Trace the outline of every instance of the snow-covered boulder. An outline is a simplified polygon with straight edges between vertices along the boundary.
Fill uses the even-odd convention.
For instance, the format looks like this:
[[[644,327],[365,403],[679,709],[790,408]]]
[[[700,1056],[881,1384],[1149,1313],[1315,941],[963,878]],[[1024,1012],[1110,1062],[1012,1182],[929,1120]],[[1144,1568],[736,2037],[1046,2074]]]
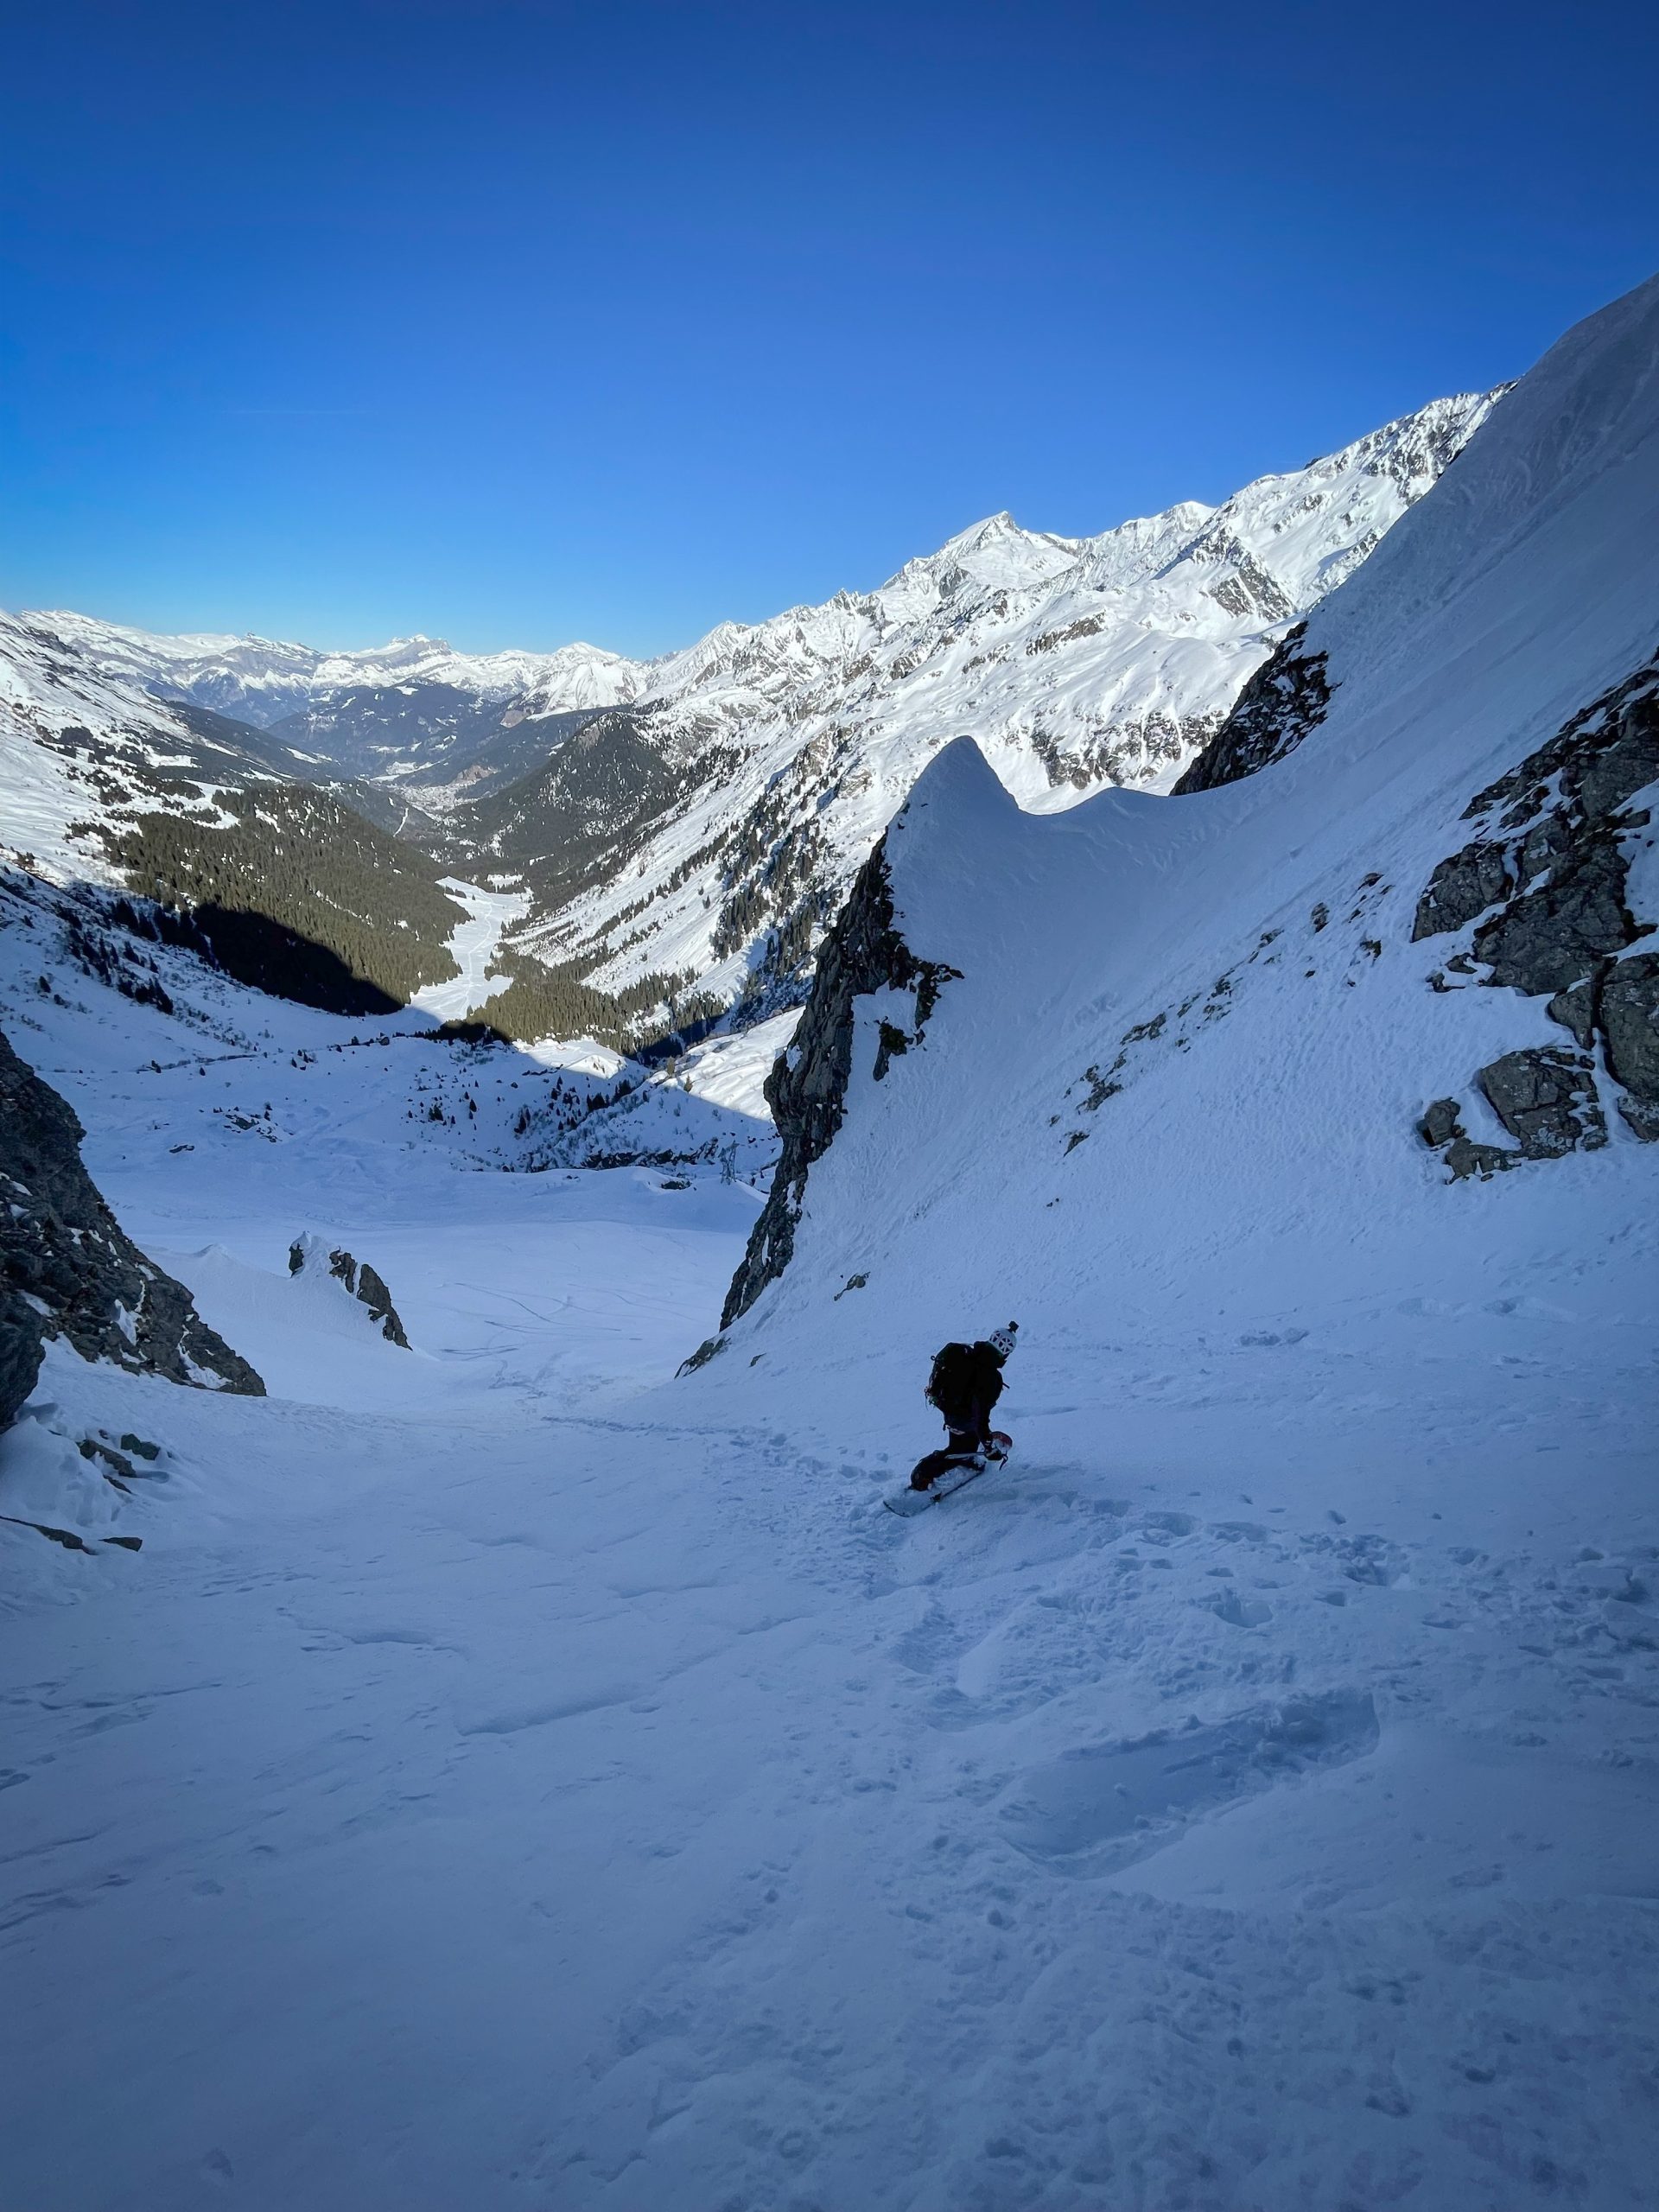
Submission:
[[[308,1231],[291,1243],[289,1257],[289,1275],[329,1276],[341,1284],[347,1294],[361,1304],[385,1340],[405,1349],[410,1341],[384,1280],[372,1265],[358,1261],[348,1249],[329,1246],[326,1239]]]

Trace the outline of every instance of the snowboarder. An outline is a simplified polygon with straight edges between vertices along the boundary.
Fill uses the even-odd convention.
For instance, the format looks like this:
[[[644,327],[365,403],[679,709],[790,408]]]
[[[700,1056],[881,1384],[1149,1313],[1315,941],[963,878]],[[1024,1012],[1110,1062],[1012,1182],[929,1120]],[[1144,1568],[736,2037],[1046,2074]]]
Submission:
[[[920,1460],[909,1478],[913,1491],[926,1491],[937,1478],[950,1468],[1006,1455],[1010,1440],[989,1427],[989,1414],[1003,1391],[1002,1367],[1015,1347],[1018,1323],[1012,1322],[971,1344],[957,1342],[945,1344],[935,1357],[924,1395],[943,1416],[949,1433],[947,1447]]]

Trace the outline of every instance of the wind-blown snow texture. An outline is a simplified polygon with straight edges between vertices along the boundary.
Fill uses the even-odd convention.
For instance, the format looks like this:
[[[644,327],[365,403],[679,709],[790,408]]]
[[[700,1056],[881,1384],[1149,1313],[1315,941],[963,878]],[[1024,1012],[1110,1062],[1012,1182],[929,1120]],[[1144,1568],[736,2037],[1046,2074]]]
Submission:
[[[168,974],[175,1006],[63,976],[45,921],[3,935],[7,1026],[75,1102],[90,1166],[127,1226],[260,1370],[271,1399],[250,1402],[87,1369],[54,1349],[44,1390],[0,1451],[0,1506],[97,1478],[73,1447],[90,1426],[161,1446],[156,1477],[97,1510],[146,1537],[140,1556],[68,1556],[3,1525],[8,1688],[3,2105],[16,2195],[40,2212],[238,2202],[255,2212],[1634,2212],[1650,2200],[1658,1632],[1651,1486],[1658,1148],[1609,1116],[1609,1143],[1483,1181],[1450,1182],[1414,1128],[1495,1052],[1560,1037],[1539,1000],[1469,986],[1433,991],[1416,899],[1469,798],[1654,649],[1659,293],[1649,290],[1583,329],[1505,401],[1450,478],[1400,525],[1397,616],[1370,590],[1374,563],[1344,593],[1357,650],[1329,714],[1288,759],[1192,800],[1109,791],[1065,814],[1021,814],[971,746],[933,764],[888,842],[896,919],[916,960],[958,969],[925,1030],[873,1080],[882,1021],[915,1036],[910,993],[856,999],[852,1077],[830,1148],[810,1168],[793,1257],[706,1367],[668,1379],[709,1329],[757,1200],[712,1169],[501,1173],[525,1084],[569,1077]],[[938,1431],[919,1396],[929,1354],[944,1338],[1019,1318],[1005,1414],[1019,1456],[956,1499],[905,1523],[881,1495]],[[412,1349],[385,1344],[334,1283],[287,1275],[289,1241],[308,1228],[385,1278]],[[658,1090],[660,1116],[727,1114],[711,1099]]]

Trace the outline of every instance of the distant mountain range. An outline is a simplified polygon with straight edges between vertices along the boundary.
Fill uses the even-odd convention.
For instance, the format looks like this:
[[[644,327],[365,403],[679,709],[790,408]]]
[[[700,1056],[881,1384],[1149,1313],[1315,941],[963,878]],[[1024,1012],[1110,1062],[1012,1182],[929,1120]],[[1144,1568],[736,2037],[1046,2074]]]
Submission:
[[[1165,791],[1189,767],[1287,629],[1351,574],[1453,460],[1499,396],[1443,398],[1298,471],[1261,478],[1216,508],[1191,501],[1083,540],[1029,531],[1001,513],[907,564],[878,589],[788,611],[757,626],[722,624],[687,650],[640,663],[586,645],[475,656],[422,637],[349,654],[256,638],[161,637],[67,612],[0,618],[0,735],[8,758],[3,843],[61,881],[80,875],[196,904],[236,823],[238,897],[257,899],[262,809],[246,796],[283,784],[288,928],[307,910],[291,856],[312,836],[324,908],[352,909],[354,958],[363,929],[397,931],[380,980],[394,993],[454,970],[436,938],[411,962],[411,870],[429,881],[418,925],[433,931],[445,915],[440,875],[518,879],[531,898],[503,961],[520,983],[514,1024],[539,1019],[547,974],[626,1003],[629,1020],[771,1013],[804,995],[817,947],[862,861],[930,759],[968,732],[1022,805],[1050,812],[1110,784]],[[398,911],[374,918],[372,852],[340,812],[405,846]],[[350,845],[350,896],[323,863],[326,852]]]

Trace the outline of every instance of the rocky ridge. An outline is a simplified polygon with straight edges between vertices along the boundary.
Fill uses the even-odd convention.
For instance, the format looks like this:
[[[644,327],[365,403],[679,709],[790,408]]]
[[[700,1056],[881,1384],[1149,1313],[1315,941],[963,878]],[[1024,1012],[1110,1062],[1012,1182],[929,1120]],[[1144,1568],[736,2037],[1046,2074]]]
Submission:
[[[692,789],[666,818],[650,826],[624,875],[568,901],[527,933],[558,954],[595,961],[594,977],[612,988],[646,969],[684,972],[748,1018],[804,999],[814,952],[866,856],[926,763],[965,728],[1021,804],[1051,811],[1109,784],[1166,790],[1220,728],[1242,685],[1272,653],[1282,631],[1357,569],[1402,513],[1439,479],[1500,395],[1443,399],[1296,472],[1260,479],[1215,509],[1191,501],[1086,539],[1025,531],[1006,513],[989,518],[867,594],[848,593],[753,627],[724,625],[687,652],[652,664],[630,712],[641,735],[669,761],[693,764]]]
[[[347,1294],[363,1305],[385,1339],[402,1348],[409,1349],[409,1338],[384,1279],[370,1263],[358,1261],[347,1249],[329,1247],[325,1240],[308,1231],[290,1244],[288,1264],[290,1275],[324,1274],[341,1284]]]
[[[810,1166],[828,1150],[842,1122],[851,1073],[858,999],[875,994],[906,993],[911,998],[910,1020],[903,1026],[884,1016],[880,1022],[872,1077],[881,1082],[893,1059],[921,1044],[940,989],[957,972],[943,963],[918,960],[896,929],[884,839],[864,862],[847,903],[825,938],[807,1009],[788,1049],[774,1062],[765,1089],[784,1147],[766,1198],[727,1296],[720,1321],[722,1332],[742,1314],[790,1263]],[[714,1338],[693,1357],[699,1364],[720,1347]]]

